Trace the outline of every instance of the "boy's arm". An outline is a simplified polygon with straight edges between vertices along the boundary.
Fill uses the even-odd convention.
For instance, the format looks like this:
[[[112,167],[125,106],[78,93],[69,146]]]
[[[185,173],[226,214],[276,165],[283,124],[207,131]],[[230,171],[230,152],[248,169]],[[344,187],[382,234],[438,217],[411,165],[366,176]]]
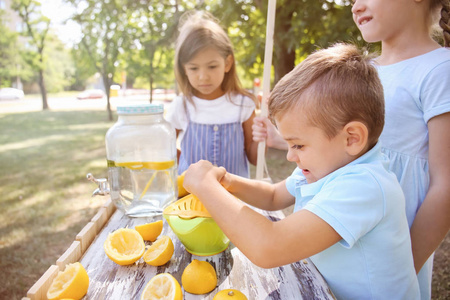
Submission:
[[[271,211],[283,209],[295,203],[295,198],[289,193],[286,187],[286,180],[273,184],[267,182],[244,178],[230,173],[225,173],[225,175],[221,178],[220,183],[226,190],[245,202],[255,207],[266,210]]]
[[[273,222],[249,207],[229,193],[219,182],[226,173],[224,168],[213,167],[209,162],[201,161],[190,166],[185,176],[184,186],[189,191],[194,194],[200,199],[219,226],[236,247],[255,264],[261,267],[270,268],[292,263],[311,256],[324,250],[342,239],[330,225],[309,211],[301,210],[277,222]]]

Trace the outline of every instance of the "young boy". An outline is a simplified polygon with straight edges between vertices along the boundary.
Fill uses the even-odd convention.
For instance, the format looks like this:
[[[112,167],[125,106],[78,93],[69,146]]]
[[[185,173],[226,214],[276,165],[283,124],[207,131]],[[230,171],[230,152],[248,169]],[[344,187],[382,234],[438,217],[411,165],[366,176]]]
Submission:
[[[380,146],[377,142],[384,125],[384,108],[383,89],[377,74],[368,57],[363,56],[355,46],[340,44],[313,53],[280,81],[273,90],[269,99],[269,115],[289,147],[287,158],[298,166],[290,177],[280,183],[272,184],[243,178],[227,173],[225,169],[214,167],[211,163],[204,161],[191,165],[185,176],[184,187],[197,196],[233,243],[256,265],[267,268],[285,265],[309,257],[324,277],[337,299],[419,299],[419,290],[412,257],[409,231],[404,208],[405,202],[401,188],[394,174],[387,170],[388,162],[380,151]],[[279,210],[295,203],[294,213],[277,222],[272,222],[234,197],[235,196],[257,208],[269,210]]]

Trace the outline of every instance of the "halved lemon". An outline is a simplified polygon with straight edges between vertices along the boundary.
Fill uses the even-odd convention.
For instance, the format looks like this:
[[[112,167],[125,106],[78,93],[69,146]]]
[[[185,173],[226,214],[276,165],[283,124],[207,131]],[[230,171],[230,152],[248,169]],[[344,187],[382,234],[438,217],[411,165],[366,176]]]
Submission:
[[[48,290],[47,294],[47,298],[51,300],[56,299],[70,298],[75,300],[80,299],[87,293],[89,285],[89,278],[87,273],[84,267],[78,262],[69,264],[65,267],[64,271],[60,271],[56,277],[53,280]]]
[[[141,258],[145,251],[145,244],[143,239],[141,235],[134,229],[125,228],[121,228],[109,234],[107,238],[104,243],[104,249],[106,254],[111,260],[120,265],[127,265],[131,264],[135,262]]]
[[[145,241],[149,241],[154,242],[161,233],[163,228],[163,223],[162,219],[157,221],[153,222],[135,226],[135,230],[142,236]]]
[[[189,192],[185,189],[183,185],[186,171],[184,171],[181,175],[177,176],[178,195],[179,198],[183,197],[189,194]]]
[[[162,273],[155,276],[147,283],[141,296],[140,300],[182,300],[183,298],[181,289],[180,285],[176,279],[172,275],[168,273]]]
[[[163,236],[155,242],[148,248],[144,254],[143,258],[146,263],[153,266],[161,266],[167,263],[171,258],[174,252],[174,246],[172,240],[167,236]]]

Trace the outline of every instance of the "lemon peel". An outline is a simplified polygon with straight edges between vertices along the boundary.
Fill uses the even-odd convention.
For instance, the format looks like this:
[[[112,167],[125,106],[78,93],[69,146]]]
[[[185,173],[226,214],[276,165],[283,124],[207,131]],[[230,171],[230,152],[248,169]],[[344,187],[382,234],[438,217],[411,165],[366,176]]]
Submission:
[[[134,263],[141,258],[145,251],[145,245],[144,241],[142,237],[135,229],[125,228],[121,228],[109,234],[107,238],[104,243],[104,249],[106,254],[111,260],[120,265],[129,265]]]
[[[183,298],[180,284],[178,282],[171,274],[167,273],[162,273],[153,277],[146,285],[141,295],[140,300],[159,300],[157,299],[166,300],[182,300]]]
[[[145,241],[149,241],[154,242],[161,233],[163,229],[163,223],[162,219],[157,221],[153,222],[135,226],[135,230],[142,236]]]
[[[167,263],[171,258],[174,252],[174,246],[172,240],[167,236],[162,236],[149,247],[144,254],[143,258],[146,263],[153,266],[161,266]]]
[[[59,271],[57,275],[53,280],[47,292],[47,298],[51,300],[56,299],[73,299],[75,300],[80,299],[87,293],[89,285],[89,278],[87,272],[83,266],[78,262],[66,265],[64,271]]]

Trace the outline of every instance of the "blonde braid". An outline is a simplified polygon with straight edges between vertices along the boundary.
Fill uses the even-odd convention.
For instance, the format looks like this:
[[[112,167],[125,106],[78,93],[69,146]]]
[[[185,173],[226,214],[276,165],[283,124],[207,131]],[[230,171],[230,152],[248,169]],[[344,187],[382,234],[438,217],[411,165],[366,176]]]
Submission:
[[[441,13],[441,18],[439,22],[440,27],[443,29],[444,45],[444,47],[450,47],[450,0],[440,0],[442,6]]]

